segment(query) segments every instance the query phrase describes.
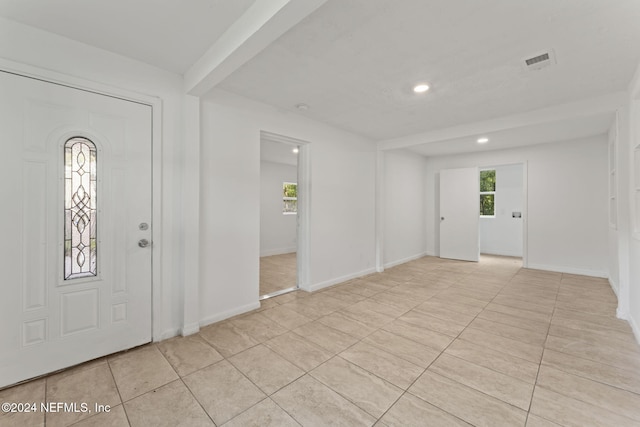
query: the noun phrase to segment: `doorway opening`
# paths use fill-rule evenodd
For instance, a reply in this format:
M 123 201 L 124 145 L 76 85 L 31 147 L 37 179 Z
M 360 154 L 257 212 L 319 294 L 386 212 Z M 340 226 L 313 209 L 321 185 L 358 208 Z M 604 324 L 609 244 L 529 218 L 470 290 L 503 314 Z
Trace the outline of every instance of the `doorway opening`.
M 493 257 L 509 257 L 527 267 L 527 163 L 516 163 L 491 166 L 441 170 L 439 188 L 440 257 L 445 258 L 479 262 L 482 258 L 487 259 Z
M 306 182 L 300 160 L 306 155 L 305 142 L 265 132 L 261 132 L 260 203 L 260 273 L 259 294 L 261 300 L 299 289 L 303 282 L 301 272 L 305 263 L 301 262 L 304 257 L 304 251 L 300 249 L 304 240 L 304 218 L 306 195 Z
M 524 168 L 523 163 L 516 164 L 500 165 L 480 168 L 479 173 L 480 182 L 479 195 L 480 203 L 479 238 L 480 256 L 498 256 L 515 258 L 521 260 L 523 256 L 524 240 L 523 232 L 524 188 Z

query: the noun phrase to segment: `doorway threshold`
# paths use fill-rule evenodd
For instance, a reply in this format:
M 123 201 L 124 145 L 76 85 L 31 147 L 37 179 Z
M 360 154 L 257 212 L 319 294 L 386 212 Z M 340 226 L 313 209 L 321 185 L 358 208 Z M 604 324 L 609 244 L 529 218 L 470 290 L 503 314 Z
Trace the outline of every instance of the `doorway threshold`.
M 299 290 L 299 286 L 295 286 L 293 287 L 287 288 L 277 291 L 265 295 L 261 295 L 259 298 L 260 301 L 267 299 L 285 294 L 291 292 Z

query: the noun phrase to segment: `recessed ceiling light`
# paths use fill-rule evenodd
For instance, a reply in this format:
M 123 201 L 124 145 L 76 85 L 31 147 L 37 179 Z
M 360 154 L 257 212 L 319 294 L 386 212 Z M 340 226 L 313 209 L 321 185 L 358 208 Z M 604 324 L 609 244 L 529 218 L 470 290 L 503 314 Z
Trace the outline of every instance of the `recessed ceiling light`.
M 489 140 L 490 139 L 486 137 L 482 137 L 477 139 L 477 143 L 482 144 L 487 143 Z
M 429 85 L 424 83 L 419 83 L 421 84 L 418 84 L 413 87 L 413 91 L 416 93 L 423 93 L 429 90 Z
M 304 111 L 309 110 L 310 106 L 304 103 L 300 103 L 295 105 L 295 107 L 299 110 Z
M 296 147 L 294 148 L 293 148 L 292 152 L 295 154 L 299 153 L 299 149 L 300 148 Z

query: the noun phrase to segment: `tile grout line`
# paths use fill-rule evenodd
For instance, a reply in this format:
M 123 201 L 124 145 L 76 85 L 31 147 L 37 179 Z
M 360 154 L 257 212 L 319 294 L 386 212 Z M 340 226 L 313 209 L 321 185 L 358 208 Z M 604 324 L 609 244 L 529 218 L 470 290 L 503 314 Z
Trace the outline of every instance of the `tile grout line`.
M 120 388 L 115 378 L 109 357 L 106 357 L 106 362 L 110 372 L 120 400 L 120 404 L 122 405 L 123 411 L 127 420 L 127 422 L 131 427 L 131 424 L 128 413 L 124 404 L 125 403 L 122 397 L 120 390 Z
M 228 422 L 268 399 L 270 399 L 277 406 L 297 422 L 294 417 L 276 403 L 271 397 L 273 395 L 289 385 L 297 381 L 307 375 L 325 386 L 330 390 L 362 410 L 367 413 L 368 412 L 356 404 L 356 403 L 346 396 L 344 396 L 320 380 L 315 378 L 311 373 L 317 369 L 333 360 L 343 352 L 346 351 L 356 345 L 362 343 L 373 346 L 378 350 L 387 353 L 392 356 L 403 360 L 407 362 L 413 363 L 402 357 L 389 352 L 373 344 L 365 343 L 364 340 L 368 338 L 373 334 L 380 331 L 385 331 L 384 327 L 413 311 L 421 304 L 430 300 L 450 290 L 455 290 L 454 295 L 460 292 L 460 296 L 476 299 L 479 301 L 485 301 L 470 295 L 465 295 L 465 290 L 471 290 L 466 286 L 470 286 L 473 284 L 463 284 L 464 281 L 473 275 L 475 271 L 467 271 L 456 277 L 454 283 L 442 283 L 447 286 L 439 290 L 434 294 L 430 296 L 417 305 L 412 307 L 398 315 L 388 313 L 368 308 L 366 310 L 380 315 L 387 316 L 392 319 L 381 326 L 377 326 L 378 321 L 373 323 L 377 324 L 370 327 L 374 330 L 360 338 L 344 332 L 331 326 L 323 324 L 322 325 L 328 328 L 350 336 L 356 339 L 356 342 L 343 349 L 339 352 L 335 353 L 326 360 L 308 371 L 301 369 L 304 373 L 292 381 L 289 382 L 272 393 L 268 395 L 263 392 L 266 397 L 228 420 L 224 422 Z M 534 399 L 535 392 L 535 388 L 539 386 L 538 380 L 542 369 L 543 360 L 547 350 L 551 351 L 551 350 L 573 357 L 593 363 L 611 367 L 617 369 L 624 369 L 617 366 L 586 358 L 581 355 L 580 356 L 559 350 L 547 349 L 547 343 L 550 336 L 555 336 L 550 334 L 550 330 L 554 324 L 554 319 L 557 319 L 556 314 L 559 309 L 580 313 L 589 314 L 589 312 L 580 310 L 573 307 L 557 307 L 562 290 L 564 274 L 561 274 L 555 292 L 555 298 L 553 303 L 553 307 L 546 330 L 545 340 L 542 344 L 542 353 L 539 360 L 535 380 L 533 384 L 533 388 L 529 402 L 529 406 L 526 412 L 526 417 L 525 422 L 528 422 L 530 414 L 532 415 L 531 411 L 532 403 Z M 316 322 L 320 319 L 335 313 L 341 312 L 361 302 L 367 301 L 372 303 L 386 305 L 397 308 L 399 310 L 404 310 L 404 307 L 390 305 L 373 298 L 378 295 L 399 287 L 411 285 L 409 282 L 413 280 L 435 280 L 435 277 L 426 277 L 437 271 L 441 275 L 450 274 L 447 270 L 451 268 L 448 263 L 445 269 L 440 265 L 433 269 L 420 273 L 417 268 L 408 272 L 403 272 L 402 275 L 405 279 L 402 283 L 394 282 L 396 284 L 367 296 L 365 296 L 358 294 L 352 294 L 364 298 L 361 300 L 355 302 L 351 302 L 343 307 L 336 309 L 318 318 L 314 318 L 308 323 Z M 415 396 L 409 390 L 421 376 L 425 374 L 434 363 L 436 363 L 454 342 L 461 340 L 460 335 L 469 328 L 475 329 L 470 325 L 486 311 L 491 311 L 486 308 L 511 285 L 514 285 L 514 280 L 523 269 L 521 266 L 497 292 L 472 319 L 471 321 L 466 324 L 456 336 L 452 338 L 450 342 L 441 350 L 436 350 L 429 346 L 429 348 L 439 352 L 437 356 L 431 361 L 427 367 L 423 369 L 420 375 L 410 384 L 405 388 L 399 387 L 402 391 L 399 396 L 376 421 L 380 421 L 397 403 L 401 399 L 408 393 L 413 396 Z M 246 378 L 253 385 L 259 390 L 263 390 L 258 386 L 232 363 L 229 359 L 237 355 L 263 344 L 269 340 L 265 340 L 240 351 L 227 357 L 223 355 L 221 360 L 201 368 L 189 374 L 189 375 L 194 374 L 199 371 L 222 361 L 225 360 Z M 557 367 L 550 365 L 545 365 L 574 376 L 588 381 L 592 381 L 599 384 L 637 395 L 639 394 L 632 391 L 621 388 L 617 386 L 608 384 L 599 380 L 582 376 L 580 373 L 575 374 L 566 370 L 561 367 Z M 295 332 L 292 331 L 303 325 L 299 325 L 291 329 L 266 317 L 266 318 L 283 327 L 286 331 L 269 339 L 274 339 L 290 332 L 309 342 L 311 345 L 324 351 L 330 351 L 313 341 L 309 340 Z M 121 395 L 120 388 L 115 380 L 114 372 L 108 357 L 106 357 L 106 362 L 120 399 L 120 403 L 122 406 L 128 423 L 130 424 L 129 415 L 126 410 L 124 402 Z M 162 355 L 164 360 L 170 365 L 182 383 L 187 389 L 192 397 L 197 401 L 199 405 L 204 411 L 204 408 L 184 381 L 183 377 L 178 374 L 176 369 L 167 359 L 165 354 L 161 351 L 156 343 L 151 343 Z M 455 380 L 451 380 L 457 383 L 470 388 L 497 400 L 520 409 L 516 406 L 474 388 L 466 385 Z M 48 388 L 51 375 L 45 377 L 44 386 L 44 401 L 48 399 Z M 357 364 L 354 365 L 377 378 L 380 378 L 384 381 L 395 386 L 396 385 L 382 378 Z M 407 338 L 398 334 L 389 332 L 395 336 L 400 337 L 421 345 L 426 345 L 422 342 Z M 130 401 L 172 383 L 173 381 L 170 382 L 133 398 L 128 401 Z M 218 351 L 216 347 L 210 342 L 202 337 L 202 341 L 209 347 L 210 347 L 216 351 Z M 248 313 L 244 313 L 236 317 L 240 317 L 254 313 L 259 313 L 264 310 L 258 311 L 259 309 Z M 428 327 L 424 327 L 417 325 L 413 325 L 415 326 L 429 330 L 438 333 L 440 332 Z M 276 308 L 284 304 L 274 301 L 277 305 L 273 307 L 267 308 L 265 310 L 269 310 L 272 308 Z M 460 418 L 440 408 L 438 409 L 460 420 Z M 497 321 L 487 320 L 504 325 L 508 325 L 510 324 Z M 598 331 L 592 331 L 587 328 L 585 331 L 591 333 L 598 334 Z M 318 293 L 331 290 L 332 287 L 328 287 L 327 289 L 318 291 Z M 305 315 L 290 308 L 287 309 L 293 311 L 302 316 Z M 567 327 L 569 329 L 580 331 L 584 329 Z M 602 326 L 603 328 L 618 331 L 614 328 L 610 328 L 606 326 Z M 526 331 L 530 331 L 528 329 L 524 329 L 517 326 L 513 327 Z M 205 411 L 210 420 L 215 424 L 215 423 L 209 414 Z M 571 398 L 584 403 L 585 401 L 578 398 Z M 462 358 L 465 362 L 476 365 L 474 363 Z M 46 413 L 44 416 L 44 423 L 47 425 Z M 515 310 L 524 310 L 517 307 L 511 307 Z M 486 368 L 492 371 L 500 373 L 500 372 L 490 368 Z M 91 418 L 98 414 L 94 414 L 86 418 L 87 419 Z M 348 293 L 348 287 L 344 287 L 344 291 Z M 518 317 L 517 315 L 513 315 L 506 313 L 502 314 Z M 444 319 L 438 319 L 444 322 L 451 322 Z M 512 378 L 519 379 L 507 374 L 503 374 Z M 483 292 L 490 287 L 481 289 Z M 328 295 L 332 298 L 337 298 L 336 296 Z M 79 420 L 74 423 L 79 423 L 84 420 Z M 224 319 L 227 321 L 234 319 L 233 317 L 230 319 Z M 363 323 L 368 326 L 372 323 Z M 541 285 L 539 289 L 545 289 Z M 430 315 L 427 311 L 424 315 Z M 291 363 L 289 360 L 283 357 L 284 360 L 286 360 Z M 492 332 L 481 329 L 488 333 Z M 355 319 L 349 319 L 349 320 L 359 321 Z M 518 341 L 526 343 L 525 341 L 516 340 Z M 540 415 L 534 414 L 533 415 L 540 417 Z M 379 284 L 376 282 L 372 282 L 370 283 Z M 341 284 L 337 284 L 333 286 L 338 286 Z M 495 335 L 497 336 L 504 337 L 501 335 Z M 348 363 L 354 363 L 349 361 L 347 360 Z M 571 286 L 575 284 L 567 284 Z M 586 319 L 585 322 L 590 323 Z M 270 351 L 274 351 L 268 347 Z M 443 334 L 451 337 L 448 334 Z M 565 301 L 564 296 L 563 297 L 563 301 Z M 569 397 L 563 393 L 564 396 Z M 568 293 L 567 296 L 571 296 Z M 279 357 L 282 357 L 277 353 Z M 433 406 L 437 407 L 439 406 L 435 405 Z M 547 418 L 541 417 L 541 418 L 545 419 Z M 558 325 L 564 327 L 566 326 Z
M 430 363 L 429 363 L 427 367 L 423 369 L 421 373 L 405 388 L 401 388 L 402 392 L 398 398 L 387 408 L 379 418 L 377 418 L 376 423 L 380 421 L 388 412 L 405 394 L 409 393 L 408 391 L 413 385 L 427 370 L 435 361 L 439 356 L 439 355 Z M 344 350 L 342 351 L 345 351 L 350 348 L 361 342 L 366 338 L 376 332 L 380 330 L 383 330 L 382 327 L 377 329 L 373 332 L 367 335 L 361 339 L 361 340 Z M 374 373 L 356 364 L 355 365 L 375 376 L 382 379 L 382 380 L 386 381 Z M 394 321 L 397 320 L 405 314 L 410 311 L 414 309 L 415 307 L 395 318 Z M 458 419 L 461 419 L 450 413 L 445 411 L 441 408 L 438 409 L 442 410 L 448 414 Z M 448 287 L 437 292 L 434 296 L 445 290 L 449 288 L 451 286 L 448 286 Z M 406 338 L 404 338 L 422 345 L 426 345 L 410 339 Z M 386 354 L 387 353 L 393 355 L 391 356 L 399 357 L 392 354 L 385 351 Z M 400 284 L 391 288 L 392 289 L 398 286 L 400 286 L 403 284 Z M 425 300 L 426 301 L 430 300 L 433 296 Z M 380 351 L 384 351 L 385 350 L 380 349 Z M 349 363 L 353 363 L 351 362 L 350 362 L 347 360 Z M 387 382 L 391 384 L 388 380 Z M 444 350 L 441 351 L 444 352 Z M 393 334 L 396 335 L 398 334 Z M 428 347 L 431 348 L 433 347 Z
M 382 415 L 378 420 L 379 422 L 399 400 L 408 393 L 413 396 L 421 400 L 423 400 L 409 391 L 409 389 L 424 375 L 431 365 L 437 361 L 438 359 L 466 328 L 466 326 L 456 337 L 452 339 L 450 343 L 432 360 L 422 372 L 421 374 L 416 377 L 416 378 L 403 392 Z M 466 421 L 432 403 L 426 402 L 437 408 L 451 416 L 464 422 Z M 449 288 L 450 286 L 435 294 L 434 296 Z M 431 300 L 430 298 L 425 301 Z M 426 344 L 418 343 L 424 345 Z
M 549 325 L 547 329 L 547 333 L 543 345 L 543 352 L 541 356 L 537 371 L 533 389 L 529 403 L 529 408 L 527 412 L 526 422 L 528 422 L 529 416 L 531 414 L 531 410 L 536 388 L 538 385 L 538 380 L 544 357 L 544 353 L 546 349 L 546 345 L 553 320 L 553 316 L 556 310 L 557 300 L 561 284 L 562 276 L 561 274 L 556 293 L 556 297 L 554 303 L 554 307 L 552 311 L 551 317 L 549 321 Z M 552 422 L 552 420 L 547 420 Z M 535 414 L 533 415 L 540 416 Z M 540 418 L 547 419 L 542 417 Z
M 640 396 L 640 394 L 629 390 L 624 389 L 614 385 L 608 384 L 598 380 L 586 377 L 582 375 L 567 371 L 559 366 L 550 366 L 550 368 L 560 371 L 568 375 L 573 376 L 602 385 L 606 387 L 610 387 L 625 392 Z M 622 369 L 621 368 L 601 362 L 581 357 L 574 354 L 566 353 L 560 350 L 549 349 L 564 354 L 568 356 L 611 367 L 618 369 Z M 540 387 L 561 395 L 567 398 L 572 399 L 585 404 L 589 405 L 592 404 L 576 397 L 569 396 L 549 388 L 540 385 Z M 558 287 L 558 295 L 562 284 L 562 277 Z M 554 307 L 554 316 L 556 309 L 558 307 Z M 602 409 L 609 410 L 608 408 L 601 407 Z M 541 359 L 540 368 L 542 367 L 542 361 Z M 546 350 L 546 340 L 545 342 L 545 352 Z M 540 415 L 535 415 L 547 419 Z M 536 386 L 538 381 L 536 377 Z M 551 335 L 548 333 L 547 338 Z M 549 330 L 551 328 L 551 321 Z M 624 417 L 628 417 L 625 414 Z M 548 420 L 554 422 L 556 421 Z
M 392 407 L 396 404 L 399 399 L 407 393 L 408 388 L 425 372 L 428 367 L 423 370 L 421 374 L 417 376 L 415 380 L 406 388 L 402 388 L 381 377 L 375 373 L 363 367 L 356 363 L 350 361 L 340 356 L 341 353 L 361 343 L 368 337 L 376 332 L 380 331 L 385 326 L 401 317 L 405 314 L 414 309 L 412 308 L 403 313 L 396 317 L 391 321 L 387 323 L 381 327 L 379 327 L 361 338 L 354 336 L 343 331 L 338 330 L 328 325 L 324 325 L 333 329 L 357 339 L 358 341 L 349 346 L 337 353 L 328 360 L 324 362 L 313 370 L 325 364 L 336 357 L 340 357 L 348 363 L 352 364 L 375 377 L 400 389 L 402 392 L 398 398 L 390 405 L 380 417 L 376 418 L 376 422 L 379 422 L 382 418 L 388 411 Z M 316 380 L 318 381 L 357 407 L 375 418 L 374 414 L 371 414 L 362 408 L 350 399 L 332 388 L 332 387 L 317 379 Z M 376 293 L 369 296 L 358 302 L 366 301 L 370 299 L 377 294 L 382 293 L 402 285 L 406 283 L 406 280 L 404 283 L 400 283 L 385 290 Z M 406 359 L 396 355 L 388 352 L 376 346 L 372 346 L 381 351 L 388 354 L 393 357 L 396 357 L 402 360 L 406 361 Z M 419 344 L 424 345 L 413 340 L 407 339 Z M 310 376 L 315 379 L 311 374 Z M 448 287 L 444 289 L 442 290 L 448 289 Z M 306 374 L 308 374 L 312 371 L 310 371 Z M 406 362 L 413 363 L 408 361 Z
M 407 388 L 406 392 L 422 400 L 424 400 L 417 396 L 408 391 L 415 383 L 446 351 L 459 337 L 479 315 L 486 308 L 483 308 L 465 328 L 451 341 L 429 365 L 417 379 Z M 526 413 L 525 420 L 525 424 L 528 417 L 528 411 L 524 411 L 523 409 L 488 394 L 475 388 L 459 382 L 444 375 L 444 377 L 459 384 L 464 387 L 467 387 L 493 399 L 497 400 L 513 407 Z M 518 273 L 515 273 L 501 288 L 498 292 L 484 307 L 488 306 L 503 289 L 507 287 L 513 278 Z M 467 421 L 451 413 L 432 402 L 424 401 L 452 416 L 465 422 Z M 468 363 L 473 363 L 468 361 L 464 360 Z
M 355 363 L 353 364 L 382 380 L 391 384 L 399 388 L 403 391 L 400 395 L 387 409 L 376 421 L 377 422 L 381 420 L 384 416 L 397 402 L 403 396 L 408 392 L 408 390 L 428 368 L 424 368 L 421 374 L 417 376 L 415 380 L 405 388 L 401 388 L 363 367 Z M 348 347 L 341 352 L 343 352 L 347 350 L 364 341 L 368 337 L 374 333 L 379 331 L 384 330 L 383 327 L 390 323 L 397 320 L 408 312 L 412 311 L 415 307 L 408 310 L 402 314 L 396 317 L 391 321 L 380 327 L 376 329 L 372 332 L 366 335 L 358 341 L 352 345 Z M 406 359 L 396 355 L 388 352 L 376 346 L 372 346 L 383 352 L 406 361 Z M 410 280 L 405 280 L 404 283 L 399 284 L 379 293 L 385 292 L 389 290 L 401 286 Z M 418 344 L 425 345 L 416 341 L 406 338 L 404 338 Z M 434 296 L 450 287 L 450 286 L 437 292 Z M 377 293 L 365 299 L 371 299 L 373 296 L 379 294 Z M 433 296 L 425 300 L 426 302 L 433 297 Z M 346 359 L 345 360 L 349 363 L 353 363 Z M 430 366 L 433 361 L 428 365 Z M 413 279 L 416 276 L 412 276 Z M 398 334 L 392 333 L 394 335 Z
M 157 344 L 155 344 L 157 351 L 161 354 L 163 358 L 172 369 L 176 375 L 177 375 L 178 379 L 169 382 L 155 389 L 151 390 L 144 394 L 131 399 L 130 401 L 136 398 L 155 391 L 176 381 L 180 381 L 188 392 L 198 405 L 203 411 L 206 416 L 210 419 L 214 426 L 218 426 L 217 425 L 210 415 L 205 409 L 202 404 L 197 398 L 193 392 L 188 386 L 185 382 L 182 376 L 178 373 L 176 368 L 167 358 L 164 353 Z M 211 366 L 217 362 L 213 363 L 200 369 L 200 370 L 204 369 L 209 366 Z M 193 373 L 200 371 L 198 370 Z M 203 339 L 203 341 L 207 341 Z M 124 408 L 124 402 L 123 405 Z

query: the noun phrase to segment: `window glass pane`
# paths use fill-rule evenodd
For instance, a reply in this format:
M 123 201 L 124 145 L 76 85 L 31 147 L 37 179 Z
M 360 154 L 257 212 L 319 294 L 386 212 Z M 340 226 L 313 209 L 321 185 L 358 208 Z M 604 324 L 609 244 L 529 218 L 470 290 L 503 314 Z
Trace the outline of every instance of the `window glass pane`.
M 480 194 L 480 215 L 487 216 L 494 216 L 495 214 L 494 198 L 494 194 Z
M 291 200 L 283 200 L 283 213 L 297 213 L 297 202 L 296 198 Z
M 297 184 L 295 183 L 283 183 L 283 197 L 297 197 Z
M 283 213 L 297 213 L 297 183 L 283 182 Z
M 491 191 L 495 191 L 496 185 L 496 170 L 484 170 L 480 172 L 480 191 L 483 192 Z
M 64 153 L 65 170 L 64 209 L 64 280 L 97 275 L 97 150 L 95 144 L 86 138 L 76 137 L 65 142 Z

